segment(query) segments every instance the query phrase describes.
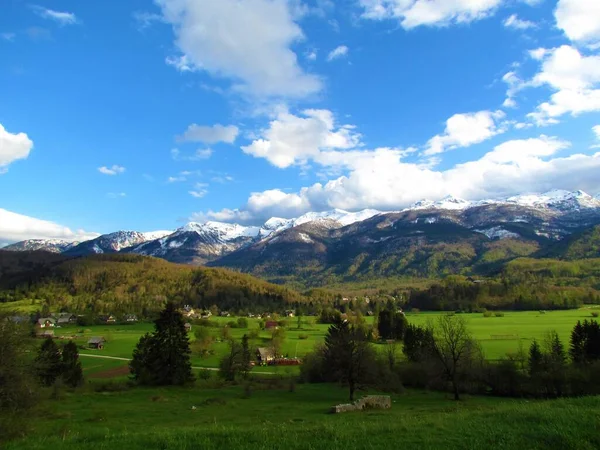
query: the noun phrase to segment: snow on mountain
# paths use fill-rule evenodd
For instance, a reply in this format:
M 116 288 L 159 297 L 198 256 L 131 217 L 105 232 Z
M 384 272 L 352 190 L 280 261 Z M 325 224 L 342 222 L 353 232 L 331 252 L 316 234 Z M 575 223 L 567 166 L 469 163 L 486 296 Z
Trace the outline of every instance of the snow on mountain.
M 173 231 L 171 230 L 160 230 L 158 231 L 146 232 L 142 233 L 142 234 L 146 240 L 146 241 L 150 241 L 160 239 L 173 233 Z
M 261 228 L 253 226 L 248 227 L 240 225 L 209 221 L 210 222 L 202 223 L 191 222 L 180 228 L 173 234 L 188 232 L 194 232 L 201 235 L 211 234 L 216 236 L 223 241 L 228 241 L 243 237 L 258 237 Z
M 511 232 L 499 226 L 498 226 L 483 230 L 477 229 L 473 230 L 473 231 L 484 234 L 490 239 L 502 239 L 519 238 L 520 236 L 519 234 Z
M 523 206 L 527 206 L 535 208 L 549 208 L 563 211 L 570 210 L 576 210 L 588 208 L 600 208 L 600 199 L 594 197 L 580 190 L 573 192 L 562 190 L 552 190 L 543 194 L 523 195 L 511 197 L 506 200 L 507 203 L 514 203 Z
M 449 195 L 438 201 L 433 201 L 424 199 L 414 203 L 403 211 L 432 209 L 447 210 L 465 210 L 473 207 L 496 203 L 498 202 L 491 200 L 469 201 Z
M 41 250 L 56 253 L 61 253 L 79 244 L 79 242 L 72 242 L 56 239 L 32 239 L 9 245 L 3 248 L 3 250 L 14 251 L 36 251 Z

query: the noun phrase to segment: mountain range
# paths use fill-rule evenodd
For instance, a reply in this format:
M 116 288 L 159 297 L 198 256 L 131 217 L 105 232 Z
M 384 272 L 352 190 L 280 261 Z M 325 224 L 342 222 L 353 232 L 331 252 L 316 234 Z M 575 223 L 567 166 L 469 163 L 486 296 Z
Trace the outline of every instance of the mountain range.
M 336 278 L 391 276 L 437 276 L 454 273 L 481 272 L 520 256 L 557 255 L 564 248 L 579 248 L 582 244 L 567 245 L 582 233 L 587 236 L 585 257 L 600 256 L 593 228 L 600 223 L 600 195 L 593 197 L 581 191 L 574 192 L 555 190 L 542 194 L 516 196 L 498 200 L 468 201 L 450 196 L 438 201 L 422 200 L 401 211 L 384 212 L 369 210 L 350 212 L 337 209 L 325 212 L 311 212 L 294 219 L 272 218 L 259 226 L 245 226 L 218 222 L 190 223 L 174 231 L 143 233 L 132 231 L 119 231 L 77 244 L 54 240 L 29 240 L 10 245 L 2 249 L 15 251 L 44 250 L 69 256 L 109 253 L 130 253 L 157 257 L 178 263 L 229 267 L 276 280 L 290 276 L 316 280 L 319 284 Z

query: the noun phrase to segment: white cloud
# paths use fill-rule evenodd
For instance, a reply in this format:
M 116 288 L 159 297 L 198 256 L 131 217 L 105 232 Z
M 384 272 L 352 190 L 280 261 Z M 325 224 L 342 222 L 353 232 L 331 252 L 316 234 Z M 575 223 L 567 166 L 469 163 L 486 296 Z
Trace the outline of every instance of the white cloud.
M 336 59 L 347 57 L 349 50 L 348 46 L 342 45 L 336 48 L 329 53 L 326 60 L 330 62 Z
M 600 125 L 596 125 L 598 126 L 594 126 L 592 129 L 595 134 L 597 139 L 600 140 Z
M 314 50 L 311 50 L 306 53 L 305 54 L 306 59 L 313 62 L 317 60 L 318 54 L 318 50 L 316 49 L 312 49 Z
M 5 173 L 12 162 L 22 159 L 26 159 L 29 155 L 33 147 L 33 143 L 25 133 L 21 132 L 17 134 L 13 134 L 9 132 L 0 124 L 0 174 Z
M 179 56 L 167 56 L 165 59 L 165 64 L 175 67 L 178 71 L 183 72 L 191 72 L 195 70 L 192 63 L 190 63 L 189 58 L 185 55 Z
M 492 137 L 505 131 L 502 124 L 498 125 L 498 121 L 504 118 L 505 114 L 501 111 L 481 111 L 474 113 L 455 114 L 447 120 L 444 134 L 435 136 L 428 141 L 427 148 L 423 154 L 429 156 L 439 154 L 445 151 L 480 143 Z
M 196 183 L 194 187 L 194 190 L 190 190 L 189 193 L 192 197 L 197 198 L 203 198 L 208 192 L 207 187 L 209 186 L 205 183 Z
M 542 62 L 540 70 L 527 85 L 536 87 L 545 86 L 555 91 L 547 102 L 540 104 L 534 112 L 527 115 L 540 126 L 557 123 L 558 118 L 566 114 L 576 115 L 587 112 L 600 111 L 600 55 L 585 56 L 577 49 L 571 46 L 565 45 L 554 49 L 538 50 L 531 54 Z
M 497 7 L 501 5 L 504 0 L 360 0 L 360 4 L 364 9 L 364 17 L 377 20 L 390 19 L 398 19 L 403 28 L 410 29 L 420 26 L 445 26 L 451 24 L 467 23 L 487 17 L 493 13 Z
M 73 25 L 79 23 L 75 15 L 75 14 L 67 12 L 61 12 L 49 9 L 39 6 L 32 6 L 33 11 L 38 15 L 43 18 L 55 21 L 61 26 L 68 25 Z
M 112 176 L 120 174 L 122 174 L 127 170 L 123 167 L 118 165 L 114 165 L 111 167 L 103 166 L 98 168 L 98 171 L 103 174 Z
M 295 22 L 291 4 L 284 0 L 247 0 L 242 2 L 237 0 L 155 0 L 162 10 L 165 21 L 173 26 L 177 47 L 186 58 L 185 67 L 232 80 L 236 90 L 255 96 L 277 96 L 302 98 L 320 91 L 323 83 L 317 76 L 307 73 L 299 66 L 296 53 L 291 49 L 292 45 L 305 38 L 300 26 Z
M 513 14 L 506 18 L 503 23 L 505 27 L 518 30 L 524 30 L 537 27 L 537 25 L 533 22 L 527 20 L 523 20 L 518 17 L 517 14 Z
M 142 31 L 148 28 L 155 23 L 162 22 L 163 18 L 160 14 L 152 13 L 145 11 L 136 11 L 133 13 L 133 17 L 137 25 L 138 30 Z
M 511 71 L 502 76 L 502 81 L 508 85 L 507 96 L 503 103 L 503 107 L 508 108 L 513 108 L 517 106 L 517 102 L 514 98 L 519 91 L 526 85 L 518 76 L 515 71 Z
M 478 160 L 458 165 L 443 172 L 402 161 L 402 152 L 392 149 L 380 149 L 369 152 L 362 152 L 362 158 L 355 161 L 349 173 L 323 184 L 319 183 L 291 193 L 276 189 L 251 194 L 245 205 L 238 210 L 228 209 L 197 214 L 194 218 L 258 223 L 272 216 L 287 217 L 297 216 L 309 211 L 318 211 L 336 208 L 355 210 L 366 208 L 375 208 L 383 210 L 398 210 L 422 198 L 439 199 L 449 194 L 468 199 L 496 198 L 526 192 L 540 192 L 555 188 L 575 190 L 580 189 L 596 192 L 600 191 L 600 152 L 593 155 L 576 154 L 564 157 L 557 156 L 559 152 L 569 147 L 569 143 L 556 138 L 541 136 L 537 138 L 507 141 L 497 146 Z
M 183 134 L 177 137 L 177 142 L 202 142 L 208 144 L 223 142 L 231 144 L 235 141 L 239 133 L 238 127 L 232 125 L 226 126 L 219 124 L 212 126 L 202 126 L 195 124 L 191 124 Z
M 559 0 L 555 12 L 555 17 L 558 28 L 562 29 L 568 38 L 575 42 L 589 43 L 600 42 L 600 2 L 593 0 Z
M 106 195 L 110 198 L 115 198 L 113 199 L 120 198 L 126 197 L 126 193 L 122 192 L 120 193 L 109 193 Z
M 81 241 L 95 238 L 100 235 L 97 233 L 92 233 L 81 230 L 72 231 L 70 228 L 48 221 L 42 220 L 8 211 L 4 209 L 0 209 L 0 241 L 3 242 L 11 243 L 29 239 L 60 239 L 68 241 Z
M 361 146 L 360 134 L 356 133 L 353 126 L 349 125 L 336 126 L 332 112 L 327 110 L 320 110 L 310 109 L 302 112 L 301 116 L 293 115 L 286 111 L 280 112 L 274 120 L 270 122 L 268 129 L 262 131 L 260 138 L 253 141 L 251 145 L 242 147 L 244 152 L 253 156 L 266 159 L 276 167 L 285 168 L 297 164 L 302 165 L 311 159 L 326 165 L 333 165 L 336 160 L 339 164 L 343 159 L 336 150 L 347 150 Z M 341 154 L 348 156 L 345 152 Z

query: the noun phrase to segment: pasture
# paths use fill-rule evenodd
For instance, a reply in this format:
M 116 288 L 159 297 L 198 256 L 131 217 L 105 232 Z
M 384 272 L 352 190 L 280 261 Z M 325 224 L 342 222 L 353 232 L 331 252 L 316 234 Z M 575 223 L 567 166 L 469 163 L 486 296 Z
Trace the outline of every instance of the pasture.
M 540 312 L 536 311 L 518 312 L 504 312 L 502 317 L 485 317 L 480 313 L 463 314 L 474 337 L 481 342 L 485 355 L 489 359 L 498 359 L 509 353 L 518 351 L 521 345 L 526 352 L 534 338 L 541 341 L 549 330 L 556 330 L 567 347 L 571 330 L 578 320 L 592 319 L 591 312 L 597 310 L 589 307 L 575 310 Z M 152 331 L 153 323 L 139 323 L 131 325 L 100 325 L 85 327 L 70 326 L 54 330 L 57 336 L 78 334 L 77 343 L 84 346 L 90 336 L 104 336 L 107 341 L 104 350 L 81 350 L 81 355 L 108 356 L 122 358 L 130 358 L 137 342 L 144 333 Z M 290 318 L 281 352 L 290 357 L 302 357 L 324 340 L 328 325 L 315 323 L 315 317 L 302 318 L 301 328 L 297 329 L 297 318 Z M 86 376 L 96 376 L 104 378 L 111 374 L 119 374 L 113 368 L 127 365 L 126 361 L 103 359 L 81 356 Z M 220 328 L 210 328 L 216 339 L 212 346 L 215 354 L 203 357 L 194 351 L 191 362 L 194 367 L 217 368 L 220 359 L 227 350 L 227 343 L 220 339 Z M 231 336 L 237 340 L 252 330 L 259 331 L 259 337 L 251 342 L 252 348 L 269 345 L 270 331 L 260 331 L 258 319 L 248 319 L 248 328 L 231 328 Z M 409 323 L 424 325 L 429 321 L 434 321 L 443 313 L 435 312 L 407 313 Z M 274 372 L 295 372 L 298 368 L 269 366 L 265 371 Z M 217 317 L 212 319 L 224 325 L 236 318 Z M 194 328 L 190 333 L 190 341 L 194 341 Z
M 66 391 L 61 399 L 44 402 L 28 416 L 26 438 L 5 444 L 5 450 L 61 448 L 65 450 L 94 449 L 210 449 L 225 448 L 248 449 L 306 449 L 429 448 L 468 449 L 489 448 L 526 449 L 592 449 L 600 447 L 597 425 L 600 418 L 600 397 L 546 401 L 531 401 L 482 397 L 471 397 L 461 402 L 452 402 L 445 394 L 412 390 L 393 396 L 392 410 L 374 410 L 334 415 L 326 413 L 332 405 L 345 402 L 348 390 L 332 385 L 298 385 L 293 392 L 285 385 L 256 385 L 250 394 L 241 386 L 224 386 L 214 388 L 198 385 L 190 388 L 138 388 L 117 392 Z

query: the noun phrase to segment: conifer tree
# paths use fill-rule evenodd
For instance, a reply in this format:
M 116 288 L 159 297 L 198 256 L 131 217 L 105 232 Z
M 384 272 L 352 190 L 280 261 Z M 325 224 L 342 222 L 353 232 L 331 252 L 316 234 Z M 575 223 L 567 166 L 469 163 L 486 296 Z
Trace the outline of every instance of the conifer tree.
M 183 385 L 193 380 L 190 358 L 191 353 L 188 335 L 183 317 L 172 302 L 168 302 L 155 323 L 155 331 L 150 335 L 146 335 L 141 338 L 134 352 L 130 367 L 133 376 L 140 384 L 157 385 Z
M 52 386 L 55 382 L 62 372 L 62 364 L 60 350 L 52 338 L 45 339 L 40 348 L 34 362 L 35 371 L 42 385 L 47 386 Z
M 83 375 L 82 368 L 76 344 L 74 342 L 70 341 L 63 346 L 62 357 L 62 378 L 66 385 L 72 387 L 79 387 L 83 382 Z
M 529 366 L 529 375 L 532 377 L 537 375 L 543 371 L 544 362 L 544 358 L 540 347 L 536 339 L 534 339 L 530 347 L 528 364 Z

